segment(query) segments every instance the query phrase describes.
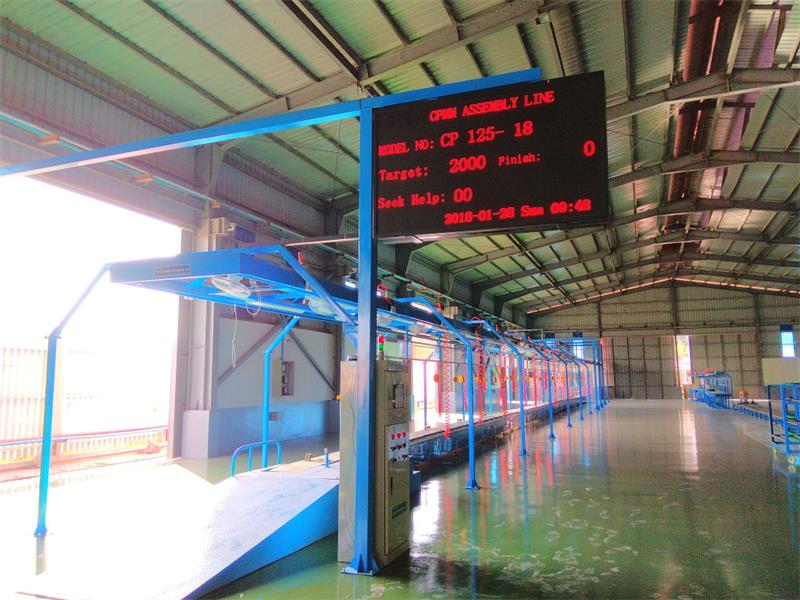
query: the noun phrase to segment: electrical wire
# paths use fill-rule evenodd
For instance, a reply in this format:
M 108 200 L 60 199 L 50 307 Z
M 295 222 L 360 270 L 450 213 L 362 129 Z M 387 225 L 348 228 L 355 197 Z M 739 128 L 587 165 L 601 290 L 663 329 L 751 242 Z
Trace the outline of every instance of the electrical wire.
M 231 347 L 231 365 L 234 369 L 236 366 L 236 362 L 237 358 L 235 345 L 238 326 L 238 313 L 237 309 L 238 307 L 234 305 L 233 307 L 234 315 L 234 327 L 232 336 Z

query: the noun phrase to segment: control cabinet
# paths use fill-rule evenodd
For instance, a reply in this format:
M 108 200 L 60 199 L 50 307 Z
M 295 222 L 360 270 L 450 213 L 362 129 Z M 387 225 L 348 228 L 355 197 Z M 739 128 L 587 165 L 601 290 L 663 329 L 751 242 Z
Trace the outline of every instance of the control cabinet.
M 376 438 L 374 483 L 376 487 L 375 500 L 375 555 L 381 569 L 409 549 L 410 510 L 409 415 L 411 390 L 408 366 L 404 361 L 379 360 L 376 364 Z M 356 361 L 344 361 L 341 366 L 340 470 L 338 556 L 339 562 L 350 562 L 353 554 L 354 493 L 356 377 Z

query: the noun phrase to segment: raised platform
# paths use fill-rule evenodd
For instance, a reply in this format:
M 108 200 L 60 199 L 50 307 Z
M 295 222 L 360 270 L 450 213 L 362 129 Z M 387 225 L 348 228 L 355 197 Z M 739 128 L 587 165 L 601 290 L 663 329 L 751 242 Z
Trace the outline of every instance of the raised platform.
M 214 486 L 198 484 L 168 486 L 166 493 L 150 488 L 143 497 L 122 501 L 112 488 L 83 499 L 85 511 L 73 524 L 66 522 L 54 526 L 45 543 L 54 542 L 70 549 L 69 555 L 61 552 L 55 561 L 48 558 L 42 574 L 13 587 L 13 592 L 56 598 L 174 599 L 200 596 L 292 553 L 337 531 L 338 462 L 327 468 L 317 462 L 303 461 L 264 471 L 257 471 L 228 479 Z M 186 478 L 179 466 L 164 467 L 182 480 Z

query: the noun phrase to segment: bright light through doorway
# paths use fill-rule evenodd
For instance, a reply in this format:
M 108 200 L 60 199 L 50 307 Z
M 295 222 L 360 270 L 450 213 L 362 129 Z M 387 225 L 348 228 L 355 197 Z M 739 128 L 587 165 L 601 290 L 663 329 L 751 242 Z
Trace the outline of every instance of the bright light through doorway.
M 180 251 L 180 232 L 177 227 L 31 179 L 11 178 L 0 180 L 4 227 L 0 240 L 0 286 L 0 346 L 9 358 L 8 349 L 40 351 L 46 346 L 46 336 L 62 318 L 105 262 L 171 255 Z M 67 401 L 62 432 L 69 433 L 150 426 L 166 424 L 172 363 L 177 323 L 177 299 L 170 295 L 104 282 L 95 290 L 63 332 L 64 378 Z
M 680 385 L 685 386 L 691 385 L 691 359 L 690 336 L 686 335 L 675 336 L 676 356 L 676 367 L 678 372 Z

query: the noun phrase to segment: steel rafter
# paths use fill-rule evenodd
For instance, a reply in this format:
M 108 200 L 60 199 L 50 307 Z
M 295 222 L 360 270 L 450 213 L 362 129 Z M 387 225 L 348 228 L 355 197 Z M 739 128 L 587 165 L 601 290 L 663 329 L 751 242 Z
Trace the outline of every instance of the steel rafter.
M 710 169 L 757 163 L 800 164 L 800 157 L 799 153 L 776 151 L 716 150 L 708 153 L 695 153 L 640 167 L 628 173 L 609 178 L 609 187 L 616 187 L 657 175 L 668 175 L 676 173 L 699 171 Z
M 355 74 L 351 73 L 335 75 L 296 91 L 274 101 L 267 102 L 224 122 L 231 122 L 275 114 L 312 105 L 356 92 L 358 88 L 373 84 L 405 68 L 419 64 L 455 49 L 466 46 L 491 34 L 527 21 L 543 12 L 537 0 L 513 0 L 488 9 L 461 21 L 447 26 L 425 35 L 409 44 L 387 52 L 373 59 L 363 61 Z M 290 0 L 283 0 L 285 4 L 295 4 Z
M 688 258 L 677 256 L 673 258 L 654 257 L 630 263 L 626 263 L 618 267 L 596 271 L 562 280 L 558 282 L 562 286 L 580 283 L 588 280 L 620 274 L 651 265 L 673 265 L 694 260 L 720 260 L 716 257 L 709 258 L 699 253 L 695 256 L 690 254 Z M 728 277 L 739 277 L 759 281 L 800 285 L 800 279 L 794 278 L 771 276 L 755 273 L 740 273 L 733 271 L 725 271 L 713 270 L 715 276 Z M 496 297 L 495 301 L 502 305 L 530 294 L 551 289 L 551 285 L 538 285 L 532 287 Z M 515 305 L 516 310 L 523 310 L 529 307 L 530 302 Z M 709 270 L 703 273 L 708 274 L 713 272 Z M 775 266 L 771 264 L 764 266 Z
M 628 101 L 608 107 L 606 115 L 609 122 L 632 116 L 661 105 L 690 102 L 734 95 L 738 95 L 756 91 L 800 85 L 800 71 L 789 69 L 765 68 L 734 69 L 731 73 L 720 71 L 684 83 L 672 85 L 662 90 L 646 93 Z
M 695 200 L 688 199 L 677 202 L 667 203 L 629 215 L 617 217 L 611 223 L 609 229 L 643 220 L 660 216 L 684 214 L 713 210 L 739 209 L 773 211 L 794 214 L 800 213 L 800 205 L 795 202 L 770 202 L 747 199 L 721 199 L 699 198 Z M 442 266 L 452 274 L 459 274 L 494 260 L 518 254 L 520 250 L 515 247 L 509 247 L 448 263 Z M 540 238 L 523 245 L 526 252 L 565 241 L 608 231 L 603 228 L 583 228 L 563 232 L 550 236 Z M 756 241 L 770 241 L 765 237 L 759 236 Z
M 742 274 L 732 271 L 725 271 L 713 269 L 681 268 L 677 269 L 671 268 L 661 268 L 651 273 L 642 274 L 626 280 L 619 284 L 604 286 L 611 289 L 653 279 L 697 276 L 710 277 L 719 277 L 733 280 L 737 282 L 741 280 L 757 282 L 753 285 L 759 287 L 758 282 L 764 282 L 779 285 L 792 286 L 788 289 L 800 290 L 800 278 L 794 278 L 778 276 L 770 276 L 755 274 Z M 593 277 L 607 276 L 627 271 L 649 264 L 660 263 L 660 259 L 642 261 L 638 264 L 627 265 L 622 270 L 599 272 L 575 278 L 568 283 L 577 283 Z M 519 311 L 527 311 L 541 305 L 542 300 L 534 300 L 517 304 L 514 308 Z M 559 307 L 565 307 L 565 303 L 560 303 Z M 592 289 L 589 294 L 596 293 Z
M 362 62 L 359 56 L 308 2 L 301 0 L 282 0 L 282 4 L 319 43 L 338 64 L 351 81 L 358 80 Z
M 618 246 L 612 250 L 604 250 L 542 265 L 537 267 L 491 278 L 473 283 L 474 288 L 484 291 L 503 284 L 530 276 L 545 275 L 555 270 L 597 260 L 621 255 L 625 252 L 647 247 L 717 239 L 727 239 L 742 241 L 795 245 L 800 244 L 800 236 L 788 236 L 769 238 L 760 235 L 736 232 L 703 231 L 695 230 L 687 233 L 682 231 L 669 233 L 647 238 L 638 239 Z M 800 267 L 800 261 L 787 260 L 783 261 L 767 259 L 760 257 L 752 259 L 744 255 L 714 254 L 694 252 L 690 253 L 681 254 L 682 260 L 715 260 L 753 265 L 771 266 Z
M 597 288 L 590 293 L 575 297 L 572 303 L 568 302 L 550 303 L 543 304 L 534 312 L 527 313 L 529 320 L 528 326 L 535 324 L 530 321 L 538 316 L 567 308 L 575 304 L 590 304 L 602 301 L 610 296 L 624 295 L 641 291 L 646 288 L 653 288 L 665 286 L 686 287 L 704 287 L 714 289 L 724 289 L 743 292 L 752 291 L 763 294 L 797 298 L 799 293 L 789 290 L 759 289 L 760 285 L 755 287 L 722 282 L 712 283 L 701 280 L 688 279 L 688 277 L 697 276 L 697 273 L 687 270 L 669 273 L 665 272 L 656 277 L 652 274 L 629 280 L 622 286 L 617 285 L 603 286 Z

